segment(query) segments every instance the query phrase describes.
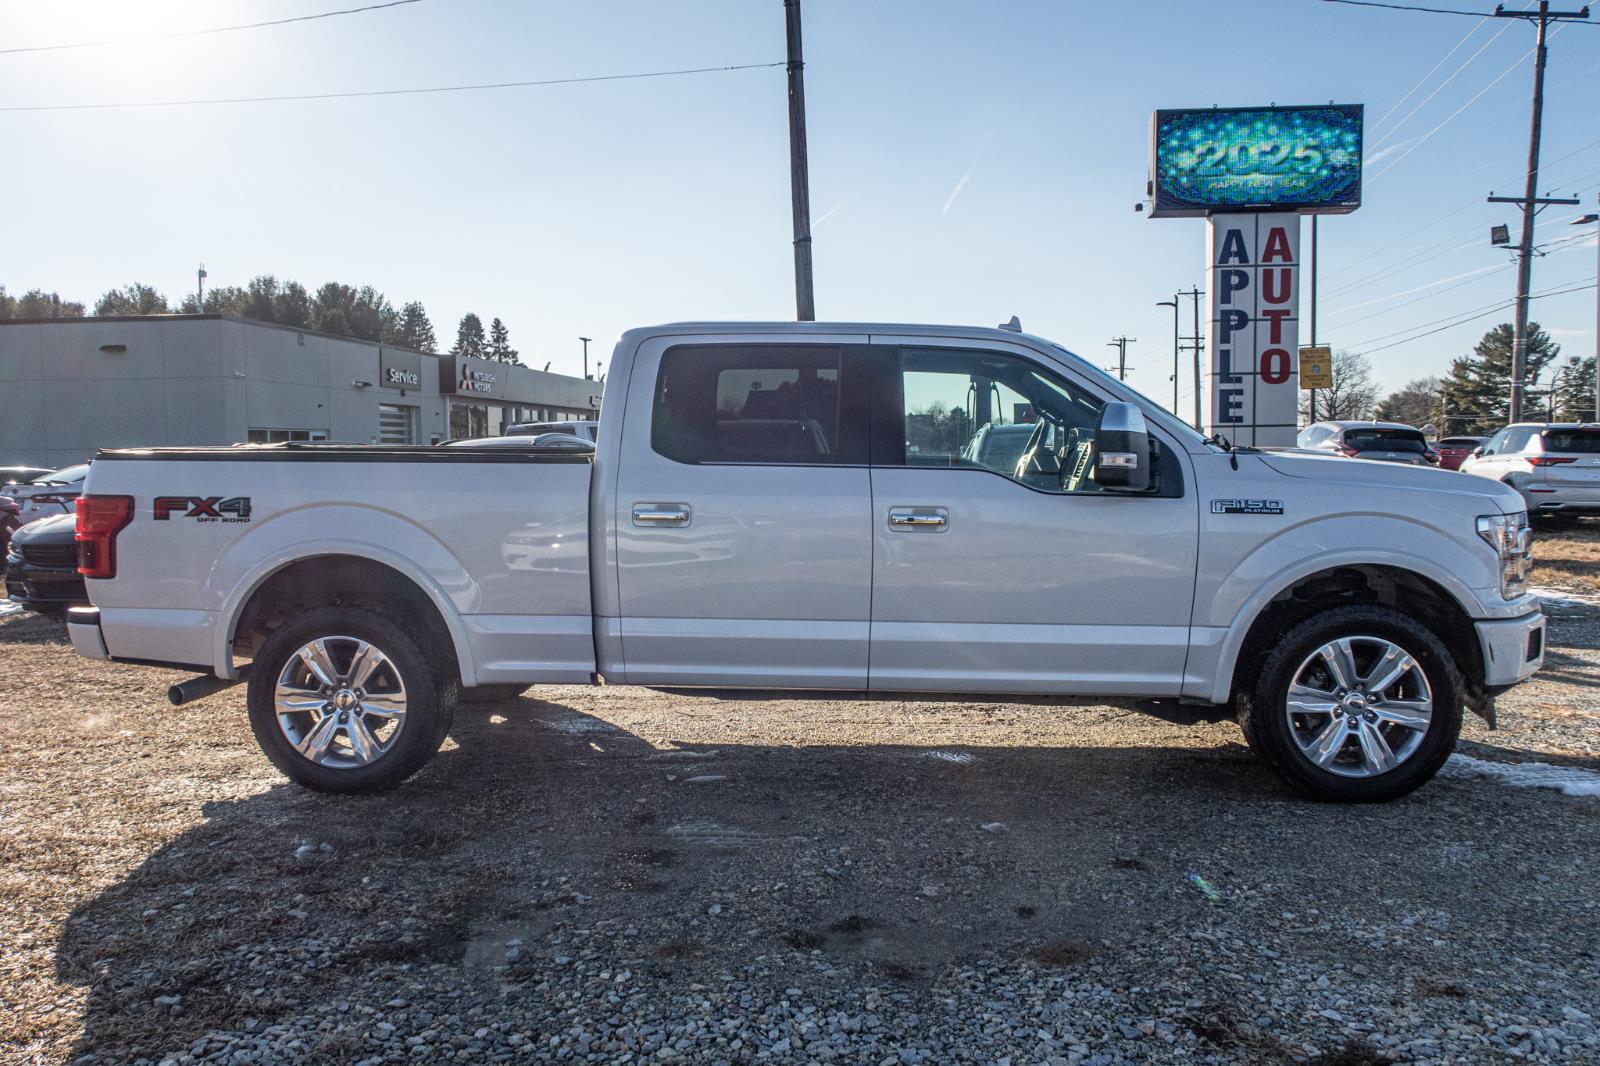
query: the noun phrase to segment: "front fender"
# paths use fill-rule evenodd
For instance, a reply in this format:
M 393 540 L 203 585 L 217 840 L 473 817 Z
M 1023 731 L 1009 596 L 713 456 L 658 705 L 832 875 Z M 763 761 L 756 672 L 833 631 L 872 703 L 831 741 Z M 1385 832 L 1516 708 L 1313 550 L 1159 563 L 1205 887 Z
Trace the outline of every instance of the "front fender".
M 1443 535 L 1437 528 L 1403 515 L 1357 514 L 1310 519 L 1285 529 L 1241 553 L 1229 567 L 1222 558 L 1206 558 L 1211 552 L 1226 553 L 1226 532 L 1218 531 L 1223 544 L 1204 547 L 1212 538 L 1203 536 L 1200 574 L 1221 573 L 1218 578 L 1197 584 L 1194 640 L 1184 694 L 1219 703 L 1227 701 L 1238 655 L 1251 625 L 1271 601 L 1299 581 L 1316 573 L 1345 566 L 1381 566 L 1412 572 L 1443 588 L 1471 618 L 1489 617 L 1503 612 L 1498 602 L 1498 573 L 1488 547 Z
M 344 504 L 312 505 L 279 514 L 252 528 L 217 559 L 206 580 L 203 593 L 208 609 L 217 611 L 212 657 L 218 676 L 232 678 L 239 675 L 231 654 L 237 626 L 251 595 L 272 575 L 294 563 L 319 556 L 340 555 L 359 557 L 386 565 L 404 575 L 427 595 L 441 615 L 449 632 L 464 684 L 475 684 L 476 672 L 461 614 L 472 609 L 481 594 L 478 584 L 458 558 L 432 534 L 415 523 L 382 509 Z M 361 540 L 327 535 L 330 530 L 361 529 Z

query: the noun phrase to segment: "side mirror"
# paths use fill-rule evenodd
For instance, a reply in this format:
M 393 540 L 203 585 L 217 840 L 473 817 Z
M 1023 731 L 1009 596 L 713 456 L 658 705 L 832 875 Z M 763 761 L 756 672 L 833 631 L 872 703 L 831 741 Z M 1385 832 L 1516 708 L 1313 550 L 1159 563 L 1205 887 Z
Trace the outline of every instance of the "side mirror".
M 1485 454 L 1483 446 L 1477 446 L 1469 453 L 1469 457 L 1479 457 Z
M 1143 492 L 1151 488 L 1153 449 L 1142 412 L 1136 405 L 1124 402 L 1110 402 L 1102 409 L 1095 434 L 1095 480 L 1102 488 L 1128 492 Z

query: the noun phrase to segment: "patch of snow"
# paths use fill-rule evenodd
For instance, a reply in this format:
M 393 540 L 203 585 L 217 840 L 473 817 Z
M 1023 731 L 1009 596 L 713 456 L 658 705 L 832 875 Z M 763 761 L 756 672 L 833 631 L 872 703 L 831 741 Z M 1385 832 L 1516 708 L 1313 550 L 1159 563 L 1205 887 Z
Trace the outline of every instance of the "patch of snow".
M 1600 796 L 1600 772 L 1536 762 L 1526 763 L 1505 763 L 1482 760 L 1461 754 L 1452 754 L 1440 771 L 1442 776 L 1460 779 L 1490 779 L 1509 786 L 1553 789 L 1570 796 Z
M 600 720 L 586 717 L 561 720 L 540 719 L 541 723 L 558 732 L 574 735 L 617 732 L 616 727 Z
M 5 617 L 9 615 L 22 613 L 27 610 L 23 605 L 9 600 L 0 600 L 0 617 Z
M 1528 590 L 1536 595 L 1545 606 L 1561 609 L 1600 606 L 1600 599 L 1571 590 L 1535 586 Z
M 963 765 L 969 765 L 976 761 L 976 757 L 970 753 L 939 750 L 930 750 L 922 753 L 917 757 Z

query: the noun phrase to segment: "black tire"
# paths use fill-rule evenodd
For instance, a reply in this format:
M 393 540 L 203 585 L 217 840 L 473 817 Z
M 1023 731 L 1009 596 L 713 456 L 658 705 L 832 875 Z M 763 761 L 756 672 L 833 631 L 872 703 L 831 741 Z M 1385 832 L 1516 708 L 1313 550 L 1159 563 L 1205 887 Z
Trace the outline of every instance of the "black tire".
M 440 697 L 440 687 L 432 661 L 424 651 L 425 643 L 395 622 L 371 612 L 353 608 L 329 607 L 309 611 L 273 632 L 254 658 L 248 689 L 248 711 L 251 728 L 263 752 L 276 768 L 300 785 L 318 791 L 355 794 L 390 790 L 417 771 L 436 753 L 450 731 L 454 706 Z M 280 673 L 300 647 L 319 637 L 347 636 L 368 642 L 381 649 L 405 688 L 405 719 L 390 748 L 365 765 L 344 768 L 324 766 L 302 755 L 279 726 L 273 695 Z
M 1248 743 L 1293 787 L 1315 798 L 1343 802 L 1365 802 L 1395 799 L 1413 791 L 1431 779 L 1453 751 L 1461 728 L 1465 683 L 1453 657 L 1435 632 L 1400 611 L 1372 604 L 1332 609 L 1293 626 L 1267 655 L 1252 691 L 1240 694 L 1240 723 Z M 1432 719 L 1413 752 L 1391 771 L 1364 777 L 1348 777 L 1319 767 L 1303 752 L 1285 711 L 1288 691 L 1302 663 L 1322 646 L 1342 637 L 1377 637 L 1399 646 L 1416 660 L 1432 692 Z

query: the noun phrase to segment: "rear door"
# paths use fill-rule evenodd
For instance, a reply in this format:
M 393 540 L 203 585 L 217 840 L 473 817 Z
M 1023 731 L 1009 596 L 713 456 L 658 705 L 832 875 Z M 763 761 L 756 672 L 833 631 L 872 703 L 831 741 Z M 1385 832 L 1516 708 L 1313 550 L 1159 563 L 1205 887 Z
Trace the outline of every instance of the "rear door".
M 1092 478 L 1092 438 L 1104 399 L 1021 344 L 873 337 L 873 565 L 871 689 L 884 690 L 1178 694 L 1188 649 L 1198 538 L 1198 512 L 1185 457 L 1175 442 L 1164 438 L 1160 493 L 1135 497 L 1103 492 Z M 970 447 L 1021 434 L 1017 447 Z
M 816 335 L 797 343 L 778 337 L 657 338 L 641 343 L 629 381 L 613 509 L 619 624 L 626 682 L 641 684 L 865 688 L 871 591 L 870 483 L 867 460 L 864 336 Z

